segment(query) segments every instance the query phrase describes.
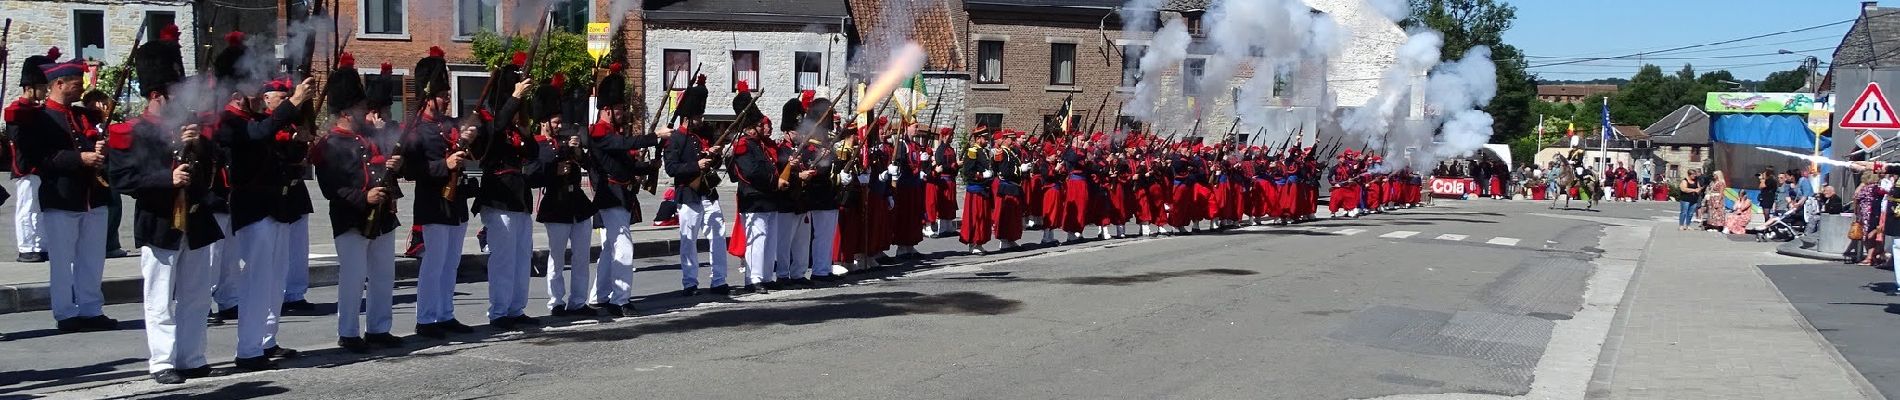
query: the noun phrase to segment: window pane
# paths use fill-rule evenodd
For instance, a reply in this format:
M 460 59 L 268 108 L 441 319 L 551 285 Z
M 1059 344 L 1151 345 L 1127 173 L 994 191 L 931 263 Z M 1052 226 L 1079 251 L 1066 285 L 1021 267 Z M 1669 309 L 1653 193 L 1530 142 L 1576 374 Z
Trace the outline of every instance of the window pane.
M 1003 122 L 1003 114 L 993 113 L 980 113 L 975 115 L 975 124 L 992 128 L 998 128 L 1002 126 Z
M 146 41 L 150 42 L 158 40 L 158 33 L 164 27 L 175 23 L 175 14 L 171 12 L 155 11 L 148 11 L 146 14 Z
M 1132 87 L 1137 85 L 1140 79 L 1139 66 L 1140 60 L 1145 54 L 1147 46 L 1135 45 L 1123 45 L 1122 62 L 1122 75 L 1121 86 L 1128 87 Z
M 1003 41 L 979 41 L 979 58 L 981 70 L 978 79 L 980 83 L 1001 83 Z
M 759 79 L 758 51 L 733 51 L 732 56 L 732 90 L 737 91 L 737 84 L 742 81 L 748 83 L 748 90 L 756 92 L 762 90 L 762 83 Z
M 1051 46 L 1051 61 L 1050 84 L 1055 85 L 1074 85 L 1074 77 L 1075 45 L 1067 43 L 1056 43 Z
M 497 7 L 486 0 L 458 0 L 457 36 L 471 36 L 479 32 L 495 30 L 497 26 L 496 19 Z
M 666 49 L 664 53 L 665 63 L 663 67 L 665 69 L 664 74 L 667 78 L 668 88 L 672 90 L 680 90 L 688 87 L 691 80 L 691 52 L 686 50 Z
M 103 12 L 90 10 L 75 10 L 74 15 L 74 48 L 79 49 L 80 57 L 97 60 L 105 58 L 103 53 L 105 45 L 103 19 Z
M 457 115 L 469 115 L 479 105 L 482 88 L 488 78 L 484 76 L 458 76 L 455 80 L 455 98 L 458 99 Z
M 1189 96 L 1198 96 L 1200 93 L 1201 79 L 1203 75 L 1206 61 L 1205 59 L 1191 59 L 1184 62 L 1183 66 L 1184 84 L 1184 93 Z
M 797 89 L 801 91 L 815 89 L 822 78 L 822 73 L 821 69 L 822 57 L 819 52 L 795 52 L 796 81 Z
M 387 33 L 383 27 L 386 13 L 385 4 L 386 0 L 366 0 L 364 7 L 365 33 Z

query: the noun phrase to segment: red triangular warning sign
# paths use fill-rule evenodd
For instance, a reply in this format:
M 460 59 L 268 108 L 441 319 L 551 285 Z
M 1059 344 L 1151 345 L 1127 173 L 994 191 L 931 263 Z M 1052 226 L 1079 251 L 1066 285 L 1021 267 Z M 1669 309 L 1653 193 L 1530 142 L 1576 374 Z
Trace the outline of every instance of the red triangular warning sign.
M 1852 106 L 1842 117 L 1840 127 L 1846 129 L 1900 129 L 1900 119 L 1895 116 L 1893 106 L 1887 101 L 1877 82 L 1870 82 L 1864 91 L 1855 101 Z

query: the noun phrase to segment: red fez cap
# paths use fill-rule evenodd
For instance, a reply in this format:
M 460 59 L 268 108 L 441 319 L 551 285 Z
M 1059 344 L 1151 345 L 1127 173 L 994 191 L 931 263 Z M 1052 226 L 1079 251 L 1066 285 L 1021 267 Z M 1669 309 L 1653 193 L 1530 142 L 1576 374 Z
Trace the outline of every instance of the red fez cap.
M 527 54 L 522 51 L 518 51 L 513 54 L 512 59 L 512 64 L 517 67 L 521 67 L 525 66 L 527 59 Z
M 174 24 L 169 24 L 159 31 L 159 41 L 177 41 L 179 37 L 179 28 Z
M 435 57 L 439 58 L 445 56 L 445 52 L 438 46 L 431 46 L 428 51 L 429 57 Z

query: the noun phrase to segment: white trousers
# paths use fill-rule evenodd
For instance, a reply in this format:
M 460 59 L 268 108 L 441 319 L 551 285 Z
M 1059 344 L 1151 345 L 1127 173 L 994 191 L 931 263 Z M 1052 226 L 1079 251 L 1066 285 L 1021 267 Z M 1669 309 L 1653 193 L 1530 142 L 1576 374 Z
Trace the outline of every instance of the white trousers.
M 242 242 L 231 228 L 230 213 L 214 213 L 214 218 L 218 223 L 223 239 L 215 242 L 205 249 L 209 260 L 210 268 L 215 271 L 214 286 L 212 296 L 217 307 L 221 310 L 239 306 L 242 302 L 241 282 L 242 278 L 240 265 Z
M 807 212 L 807 225 L 802 225 L 796 233 L 794 241 L 794 264 L 800 268 L 794 275 L 802 278 L 807 270 L 814 276 L 827 276 L 832 274 L 833 251 L 838 225 L 838 210 L 816 210 Z M 803 242 L 798 238 L 804 238 Z
M 338 337 L 360 337 L 365 331 L 357 316 L 365 315 L 367 322 L 367 333 L 389 333 L 392 323 L 394 276 L 394 232 L 369 239 L 355 229 L 334 237 L 337 250 L 338 274 L 337 293 Z M 362 306 L 367 300 L 367 307 Z
M 15 190 L 13 194 L 15 203 L 14 224 L 17 251 L 23 253 L 44 251 L 42 246 L 41 211 L 39 202 L 38 189 L 41 184 L 41 178 L 35 175 L 28 175 L 13 180 Z
M 788 232 L 790 237 L 786 245 L 780 253 L 781 264 L 786 266 L 779 269 L 779 279 L 786 280 L 804 278 L 811 272 L 812 228 L 811 213 L 786 214 L 786 225 L 790 225 Z
M 236 355 L 239 359 L 262 356 L 264 350 L 277 345 L 276 338 L 283 297 L 287 268 L 282 262 L 288 250 L 290 225 L 267 218 L 238 229 L 242 242 L 243 279 L 240 284 L 243 302 L 239 309 L 238 339 Z
M 599 264 L 594 276 L 594 284 L 589 296 L 595 304 L 624 305 L 631 299 L 632 264 L 634 259 L 630 225 L 631 212 L 623 208 L 614 207 L 600 210 L 597 216 L 601 220 L 604 230 Z
M 742 213 L 746 229 L 745 246 L 745 256 L 747 277 L 746 284 L 750 285 L 776 281 L 777 275 L 775 271 L 779 249 L 779 238 L 789 230 L 783 228 L 784 213 L 760 213 Z
M 103 315 L 102 307 L 104 302 L 101 286 L 105 255 L 106 209 L 102 206 L 83 212 L 48 210 L 40 216 L 40 228 L 44 234 L 44 243 L 50 270 L 49 288 L 52 314 L 56 320 Z
M 481 212 L 481 219 L 488 232 L 489 252 L 487 266 L 490 301 L 487 317 L 492 320 L 498 318 L 524 315 L 531 280 L 532 246 L 532 227 L 534 223 L 529 213 L 486 209 Z
M 699 239 L 704 238 L 709 242 L 709 262 L 711 266 L 711 285 L 715 287 L 727 284 L 728 270 L 728 255 L 725 250 L 727 245 L 726 223 L 718 201 L 702 200 L 696 204 L 686 203 L 679 204 L 680 240 L 680 262 L 683 287 L 692 288 L 698 287 L 699 253 L 695 245 Z
M 467 225 L 447 225 L 431 224 L 422 226 L 422 234 L 425 245 L 421 257 L 417 282 L 416 316 L 418 324 L 436 323 L 454 319 L 453 295 L 467 229 Z
M 208 259 L 203 248 L 192 250 L 168 250 L 145 246 L 141 252 L 141 272 L 144 279 L 143 295 L 144 323 L 150 357 L 148 363 L 151 373 L 171 369 L 197 368 L 208 364 L 205 354 L 207 343 L 207 325 L 205 317 L 210 311 L 210 290 L 216 272 L 209 268 Z
M 307 213 L 294 222 L 287 224 L 288 234 L 286 252 L 283 258 L 286 270 L 286 282 L 283 300 L 289 302 L 305 300 L 305 295 L 309 288 L 309 255 L 310 249 L 309 226 L 309 217 Z
M 592 276 L 590 272 L 591 230 L 591 219 L 571 224 L 555 223 L 544 224 L 546 239 L 548 244 L 547 269 L 546 277 L 549 308 L 577 309 L 586 305 Z M 571 248 L 572 254 L 566 254 Z

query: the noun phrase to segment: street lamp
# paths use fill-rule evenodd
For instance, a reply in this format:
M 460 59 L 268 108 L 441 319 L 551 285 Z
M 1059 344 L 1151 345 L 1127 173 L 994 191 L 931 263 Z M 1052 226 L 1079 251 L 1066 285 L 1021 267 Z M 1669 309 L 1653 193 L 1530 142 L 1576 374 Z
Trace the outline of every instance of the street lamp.
M 1718 80 L 1719 83 L 1729 84 L 1734 86 L 1733 90 L 1740 91 L 1745 91 L 1746 89 L 1744 88 L 1742 83 L 1729 80 Z
M 1815 93 L 1819 93 L 1818 80 L 1818 58 L 1814 56 L 1795 52 L 1784 49 L 1780 49 L 1777 54 L 1788 55 L 1800 55 L 1805 57 L 1802 63 L 1802 67 L 1806 69 L 1808 73 L 1803 86 L 1799 91 L 1804 92 Z

